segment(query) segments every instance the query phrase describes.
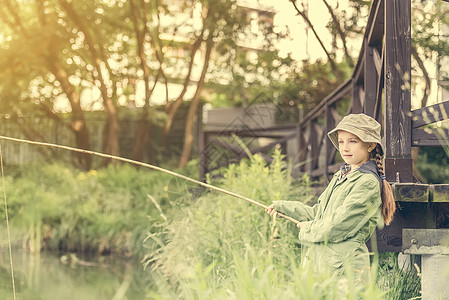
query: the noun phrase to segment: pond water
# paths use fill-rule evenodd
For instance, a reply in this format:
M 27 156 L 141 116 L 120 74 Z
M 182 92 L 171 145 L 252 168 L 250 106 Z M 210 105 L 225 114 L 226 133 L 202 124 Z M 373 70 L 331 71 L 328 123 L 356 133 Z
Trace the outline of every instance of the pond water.
M 30 254 L 23 251 L 13 251 L 13 261 L 16 295 L 17 299 L 48 299 L 69 300 L 76 299 L 91 300 L 145 299 L 145 294 L 145 272 L 140 262 L 111 257 L 78 257 L 73 254 L 59 255 L 50 253 Z M 12 283 L 10 269 L 9 252 L 5 250 L 0 250 L 0 299 L 13 299 Z

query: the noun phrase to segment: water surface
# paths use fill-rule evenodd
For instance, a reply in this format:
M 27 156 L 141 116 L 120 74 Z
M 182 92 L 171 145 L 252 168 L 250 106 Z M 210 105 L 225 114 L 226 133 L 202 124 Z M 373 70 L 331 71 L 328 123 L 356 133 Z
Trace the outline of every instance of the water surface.
M 50 253 L 30 254 L 23 251 L 13 251 L 13 261 L 16 295 L 17 299 L 50 299 L 67 300 L 76 299 L 91 300 L 145 299 L 145 272 L 139 262 L 113 257 L 79 257 L 72 254 L 54 254 Z M 2 249 L 0 253 L 0 299 L 13 299 L 12 279 L 10 270 L 9 251 Z

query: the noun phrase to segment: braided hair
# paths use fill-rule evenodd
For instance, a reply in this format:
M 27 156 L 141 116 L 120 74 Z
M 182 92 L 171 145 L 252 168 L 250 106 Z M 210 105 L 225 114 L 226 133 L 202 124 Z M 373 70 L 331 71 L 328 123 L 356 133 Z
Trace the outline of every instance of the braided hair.
M 382 201 L 382 213 L 384 220 L 385 225 L 389 225 L 392 222 L 394 214 L 396 210 L 396 205 L 392 189 L 390 185 L 386 180 L 383 166 L 380 146 L 377 144 L 375 148 L 371 153 L 371 159 L 375 159 L 379 173 L 382 180 L 382 191 L 381 195 Z

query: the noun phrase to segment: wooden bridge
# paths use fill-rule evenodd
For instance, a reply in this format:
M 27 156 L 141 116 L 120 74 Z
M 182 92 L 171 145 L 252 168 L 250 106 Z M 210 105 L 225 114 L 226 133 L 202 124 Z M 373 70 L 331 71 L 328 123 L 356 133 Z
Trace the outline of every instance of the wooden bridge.
M 337 111 L 343 101 L 351 102 L 345 114 L 362 112 L 373 117 L 382 124 L 385 149 L 385 168 L 387 179 L 393 186 L 399 209 L 393 223 L 377 234 L 379 251 L 402 251 L 402 229 L 407 228 L 430 229 L 449 228 L 449 184 L 421 184 L 414 178 L 412 170 L 412 147 L 431 146 L 441 146 L 442 138 L 446 144 L 449 134 L 448 130 L 440 128 L 438 134 L 423 128 L 428 125 L 449 118 L 449 101 L 411 111 L 411 91 L 410 87 L 411 67 L 411 0 L 373 0 L 360 54 L 351 77 L 343 83 L 302 119 L 298 124 L 256 129 L 247 128 L 218 130 L 202 130 L 199 139 L 200 163 L 202 178 L 215 167 L 219 167 L 229 162 L 224 158 L 222 164 L 210 167 L 211 148 L 220 147 L 234 153 L 238 159 L 248 155 L 240 148 L 220 141 L 220 137 L 236 134 L 240 137 L 270 137 L 274 142 L 250 152 L 260 152 L 279 143 L 287 153 L 287 142 L 297 143 L 296 152 L 297 161 L 308 162 L 299 169 L 314 177 L 327 176 L 337 170 L 342 163 L 337 161 L 336 150 L 327 137 L 327 132 L 334 128 L 342 117 Z

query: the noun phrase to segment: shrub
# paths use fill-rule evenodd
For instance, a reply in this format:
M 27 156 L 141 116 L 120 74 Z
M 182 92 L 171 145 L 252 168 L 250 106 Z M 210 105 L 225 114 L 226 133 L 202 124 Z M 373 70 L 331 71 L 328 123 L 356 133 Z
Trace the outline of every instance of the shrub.
M 17 246 L 24 245 L 33 251 L 38 251 L 42 248 L 52 250 L 94 252 L 105 253 L 132 254 L 139 255 L 143 249 L 142 242 L 148 227 L 148 218 L 158 219 L 159 213 L 154 204 L 148 196 L 158 199 L 160 206 L 168 205 L 168 202 L 186 194 L 186 187 L 171 176 L 150 170 L 136 168 L 125 164 L 87 172 L 78 171 L 59 164 L 42 164 L 21 167 L 5 177 L 5 182 L 8 205 L 8 213 L 11 224 L 13 241 Z M 4 206 L 0 210 L 4 215 Z

